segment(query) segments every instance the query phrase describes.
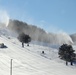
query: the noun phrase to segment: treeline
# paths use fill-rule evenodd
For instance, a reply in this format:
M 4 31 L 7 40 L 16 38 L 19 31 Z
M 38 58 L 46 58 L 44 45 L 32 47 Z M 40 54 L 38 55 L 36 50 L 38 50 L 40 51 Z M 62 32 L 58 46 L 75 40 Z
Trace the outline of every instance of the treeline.
M 15 20 L 10 20 L 8 27 L 9 28 L 14 31 L 18 33 L 19 34 L 23 32 L 26 34 L 30 35 L 32 39 L 32 40 L 36 41 L 40 41 L 50 43 L 48 39 L 47 40 L 48 36 L 47 33 L 42 29 L 37 27 L 37 26 L 32 25 L 28 25 L 28 24 L 21 21 Z
M 65 33 L 59 34 L 50 33 L 44 32 L 46 31 L 34 25 L 30 25 L 24 22 L 16 20 L 12 20 L 10 19 L 9 23 L 8 28 L 14 31 L 19 34 L 23 32 L 31 37 L 32 40 L 37 41 L 48 43 L 55 44 L 64 44 L 62 43 L 72 44 L 73 43 L 70 37 L 70 36 Z M 50 29 L 50 31 L 51 31 L 51 30 Z

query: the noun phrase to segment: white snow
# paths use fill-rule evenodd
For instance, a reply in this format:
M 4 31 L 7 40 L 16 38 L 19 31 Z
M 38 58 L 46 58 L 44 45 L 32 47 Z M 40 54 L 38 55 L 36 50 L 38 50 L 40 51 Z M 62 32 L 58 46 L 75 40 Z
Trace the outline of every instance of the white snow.
M 13 63 L 12 67 L 13 65 L 12 71 L 13 69 L 12 73 L 14 73 L 11 75 L 76 75 L 76 67 L 75 63 L 74 66 L 71 66 L 70 63 L 67 67 L 65 64 L 65 61 L 59 59 L 58 56 L 58 50 L 54 48 L 46 47 L 33 44 L 29 44 L 31 45 L 29 47 L 25 45 L 25 48 L 23 48 L 21 47 L 21 43 L 15 38 L 8 39 L 8 38 L 4 36 L 0 36 L 0 42 L 5 44 L 8 47 L 6 48 L 0 48 L 0 75 L 10 75 L 10 63 L 12 58 L 13 60 L 12 64 Z M 44 51 L 45 53 L 43 54 L 40 52 Z

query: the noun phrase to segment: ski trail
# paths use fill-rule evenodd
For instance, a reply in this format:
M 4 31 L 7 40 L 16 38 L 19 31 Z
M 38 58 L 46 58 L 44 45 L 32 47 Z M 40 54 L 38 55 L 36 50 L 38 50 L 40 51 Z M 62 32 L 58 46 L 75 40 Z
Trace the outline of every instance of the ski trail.
M 3 43 L 4 41 L 5 46 L 6 44 L 8 48 L 3 50 L 4 51 L 1 50 L 0 52 L 8 56 L 14 60 L 13 62 L 14 64 L 14 73 L 13 71 L 14 75 L 21 75 L 19 74 L 26 75 L 24 74 L 29 75 L 41 75 L 39 74 L 44 75 L 76 75 L 76 69 L 69 68 L 69 67 L 62 64 L 56 62 L 52 60 L 49 60 L 41 56 L 29 51 L 28 50 L 24 51 L 25 48 L 22 48 L 18 46 L 17 45 L 10 42 L 7 38 L 3 37 L 1 38 L 0 36 L 0 39 Z M 4 59 L 3 62 L 5 60 L 6 63 L 3 63 L 8 66 L 6 67 L 10 67 L 6 64 L 8 64 L 8 61 L 6 61 L 8 58 Z M 18 62 L 20 62 L 19 66 L 18 63 Z

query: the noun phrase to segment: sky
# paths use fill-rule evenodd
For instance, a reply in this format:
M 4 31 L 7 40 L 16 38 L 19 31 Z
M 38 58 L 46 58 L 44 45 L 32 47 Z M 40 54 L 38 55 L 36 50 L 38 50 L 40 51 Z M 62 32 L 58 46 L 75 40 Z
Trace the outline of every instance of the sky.
M 0 12 L 1 12 L 5 13 L 4 12 L 8 15 L 10 19 L 15 19 L 25 22 L 29 24 L 35 25 L 39 27 L 44 29 L 47 32 L 55 32 L 53 33 L 61 32 L 65 32 L 69 34 L 71 34 L 76 33 L 76 0 L 0 0 Z M 0 14 L 0 15 L 4 15 L 5 14 Z

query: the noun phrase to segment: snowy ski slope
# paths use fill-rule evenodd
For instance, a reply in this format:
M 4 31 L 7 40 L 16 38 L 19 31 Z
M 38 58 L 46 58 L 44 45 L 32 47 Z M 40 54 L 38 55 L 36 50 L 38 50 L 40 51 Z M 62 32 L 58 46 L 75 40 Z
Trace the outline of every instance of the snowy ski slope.
M 75 63 L 74 66 L 69 66 L 71 65 L 66 66 L 64 61 L 63 61 L 58 58 L 58 53 L 57 55 L 58 50 L 53 48 L 45 47 L 37 45 L 31 44 L 30 45 L 28 48 L 25 44 L 25 48 L 23 48 L 21 47 L 21 43 L 16 39 L 8 39 L 7 37 L 3 36 L 0 37 L 0 42 L 5 44 L 7 47 L 8 48 L 0 48 L 0 75 L 10 75 L 10 60 L 13 59 L 13 69 L 12 73 L 14 73 L 11 75 L 76 75 L 76 67 Z M 42 52 L 44 49 L 45 53 L 46 54 L 41 54 L 41 50 Z

